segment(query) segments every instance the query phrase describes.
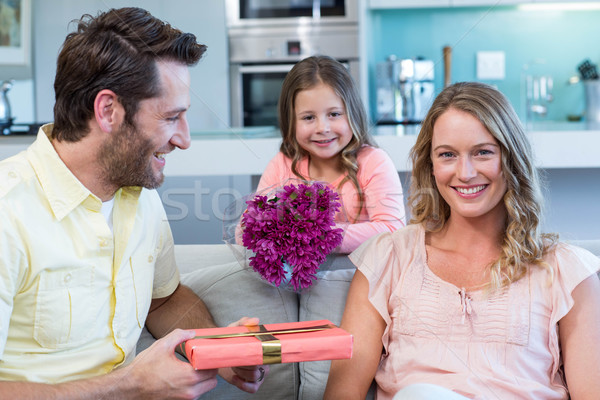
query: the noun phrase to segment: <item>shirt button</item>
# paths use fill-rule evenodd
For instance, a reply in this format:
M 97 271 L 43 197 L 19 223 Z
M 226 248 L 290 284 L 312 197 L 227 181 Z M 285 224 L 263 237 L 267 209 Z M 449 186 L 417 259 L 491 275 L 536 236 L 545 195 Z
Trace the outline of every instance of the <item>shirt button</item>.
M 13 171 L 10 171 L 8 174 L 9 177 L 12 178 L 17 178 L 17 174 Z
M 64 283 L 67 284 L 69 283 L 72 277 L 70 273 L 67 273 L 64 277 Z
M 107 247 L 108 245 L 108 241 L 106 239 L 102 239 L 100 242 L 100 246 L 103 247 Z
M 148 258 L 148 262 L 151 263 L 153 262 L 153 257 L 151 254 Z

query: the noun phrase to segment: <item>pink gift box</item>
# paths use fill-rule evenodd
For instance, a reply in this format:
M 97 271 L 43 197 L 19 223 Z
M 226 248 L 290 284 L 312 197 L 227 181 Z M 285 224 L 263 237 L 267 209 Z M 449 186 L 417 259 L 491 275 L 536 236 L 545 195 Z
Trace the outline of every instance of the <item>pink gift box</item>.
M 312 321 L 246 326 L 203 329 L 196 329 L 196 337 L 181 344 L 181 349 L 195 369 L 209 369 L 227 367 L 271 364 L 340 359 L 348 359 L 352 357 L 353 336 L 326 320 Z

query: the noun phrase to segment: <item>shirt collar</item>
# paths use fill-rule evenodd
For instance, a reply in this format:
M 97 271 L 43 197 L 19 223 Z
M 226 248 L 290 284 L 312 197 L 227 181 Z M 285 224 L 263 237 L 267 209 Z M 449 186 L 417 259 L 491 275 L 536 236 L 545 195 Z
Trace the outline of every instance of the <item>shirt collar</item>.
M 101 207 L 101 200 L 87 189 L 73 174 L 60 158 L 53 146 L 50 140 L 53 128 L 53 124 L 46 124 L 39 129 L 36 141 L 27 149 L 27 156 L 46 195 L 50 206 L 54 214 L 58 220 L 62 219 L 82 203 L 86 207 L 93 210 L 100 211 Z

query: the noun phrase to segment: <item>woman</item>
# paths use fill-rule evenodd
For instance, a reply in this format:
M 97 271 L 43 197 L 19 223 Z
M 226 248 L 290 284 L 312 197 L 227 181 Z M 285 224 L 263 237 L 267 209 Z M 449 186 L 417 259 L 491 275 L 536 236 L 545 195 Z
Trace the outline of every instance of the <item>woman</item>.
M 413 217 L 410 225 L 393 233 L 379 234 L 349 256 L 358 268 L 350 288 L 342 324 L 355 338 L 354 358 L 332 362 L 325 399 L 364 398 L 372 380 L 377 380 L 377 399 L 436 398 L 489 398 L 584 399 L 596 397 L 600 389 L 600 284 L 596 274 L 600 266 L 600 260 L 585 250 L 557 242 L 556 237 L 539 233 L 542 197 L 530 146 L 512 107 L 501 93 L 489 86 L 477 83 L 459 83 L 446 88 L 433 103 L 411 154 L 413 169 L 410 203 Z

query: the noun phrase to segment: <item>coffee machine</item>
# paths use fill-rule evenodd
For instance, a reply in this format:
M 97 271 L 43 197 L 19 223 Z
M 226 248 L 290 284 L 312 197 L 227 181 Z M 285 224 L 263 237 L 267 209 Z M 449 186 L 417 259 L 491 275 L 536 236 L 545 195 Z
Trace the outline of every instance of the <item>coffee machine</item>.
M 384 62 L 377 64 L 376 78 L 377 96 L 376 118 L 378 124 L 418 124 L 422 122 L 434 99 L 434 65 L 433 61 L 420 58 L 398 59 L 392 55 Z

